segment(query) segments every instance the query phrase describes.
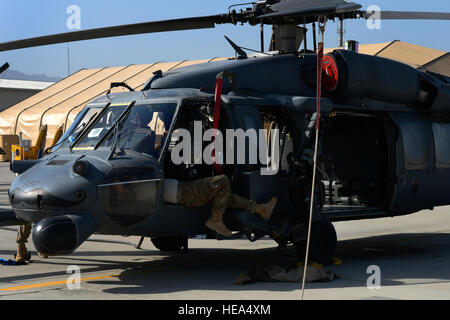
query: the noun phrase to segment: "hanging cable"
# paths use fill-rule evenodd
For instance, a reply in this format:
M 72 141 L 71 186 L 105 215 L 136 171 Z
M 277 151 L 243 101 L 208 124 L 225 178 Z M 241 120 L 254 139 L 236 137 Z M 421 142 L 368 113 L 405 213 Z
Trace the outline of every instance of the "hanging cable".
M 309 220 L 307 237 L 306 252 L 304 266 L 304 272 L 302 281 L 301 300 L 303 300 L 304 294 L 306 276 L 307 272 L 310 241 L 311 228 L 312 224 L 312 215 L 314 206 L 315 184 L 316 177 L 317 159 L 319 137 L 320 119 L 320 106 L 321 94 L 322 74 L 323 62 L 324 40 L 324 35 L 326 22 L 326 18 L 320 19 L 318 24 L 321 36 L 321 41 L 318 45 L 317 62 L 317 90 L 316 94 L 317 98 L 316 123 L 315 145 L 314 150 L 313 170 L 312 185 L 310 204 Z

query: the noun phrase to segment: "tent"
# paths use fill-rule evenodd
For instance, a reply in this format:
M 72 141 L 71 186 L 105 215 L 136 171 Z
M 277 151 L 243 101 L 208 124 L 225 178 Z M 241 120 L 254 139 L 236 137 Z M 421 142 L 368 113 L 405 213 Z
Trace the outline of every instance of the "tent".
M 39 129 L 46 124 L 48 125 L 47 146 L 50 144 L 58 127 L 62 125 L 66 128 L 70 126 L 76 116 L 84 107 L 87 103 L 107 92 L 112 82 L 125 82 L 136 91 L 142 89 L 145 82 L 153 76 L 153 72 L 159 70 L 166 71 L 190 65 L 226 59 L 227 58 L 213 58 L 215 59 L 174 62 L 160 62 L 144 65 L 132 65 L 121 67 L 94 69 L 83 69 L 56 83 L 46 89 L 0 113 L 0 135 L 22 133 L 23 139 L 30 139 L 34 145 L 37 138 Z M 428 70 L 450 76 L 450 55 L 446 52 L 419 46 L 396 40 L 391 42 L 372 44 L 364 44 L 359 46 L 359 53 L 374 55 L 399 61 L 422 70 Z M 127 91 L 122 88 L 114 88 L 112 92 Z M 335 49 L 327 49 L 327 53 Z
M 147 80 L 152 77 L 154 72 L 158 70 L 167 71 L 177 68 L 212 61 L 223 60 L 223 58 L 213 58 L 215 59 L 174 62 L 160 62 L 144 65 L 132 65 L 120 67 L 110 67 L 95 69 L 83 69 L 54 84 L 46 89 L 0 113 L 0 135 L 22 134 L 23 139 L 31 140 L 35 143 L 40 129 L 43 125 L 48 125 L 48 131 L 46 145 L 50 146 L 57 129 L 63 124 L 65 129 L 69 127 L 79 112 L 84 108 L 86 104 L 98 97 L 106 94 L 112 82 L 124 82 L 137 91 L 142 89 Z M 123 88 L 113 88 L 112 92 L 127 91 Z

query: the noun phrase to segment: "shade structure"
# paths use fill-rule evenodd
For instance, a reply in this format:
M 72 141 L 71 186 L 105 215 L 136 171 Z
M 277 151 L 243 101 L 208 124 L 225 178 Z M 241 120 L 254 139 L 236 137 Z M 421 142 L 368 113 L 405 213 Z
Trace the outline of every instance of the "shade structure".
M 229 58 L 212 58 L 214 59 L 190 60 L 171 62 L 158 62 L 142 65 L 132 65 L 117 67 L 110 67 L 94 69 L 83 69 L 56 83 L 46 89 L 0 113 L 0 135 L 18 134 L 21 132 L 24 139 L 28 139 L 35 143 L 40 129 L 43 125 L 48 125 L 47 146 L 51 143 L 58 127 L 64 125 L 66 129 L 71 125 L 77 114 L 91 101 L 105 94 L 109 90 L 111 82 L 126 82 L 132 89 L 141 90 L 146 82 L 152 77 L 154 72 L 158 70 L 166 71 L 195 64 L 227 59 Z M 439 73 L 450 76 L 450 56 L 448 52 L 420 46 L 396 40 L 391 42 L 359 45 L 359 53 L 373 55 L 398 61 L 419 69 Z M 114 88 L 111 92 L 126 92 L 126 88 Z M 335 49 L 326 49 L 327 54 Z
M 56 83 L 50 87 L 0 113 L 0 135 L 18 134 L 22 132 L 22 137 L 35 143 L 40 129 L 44 125 L 48 125 L 48 131 L 46 145 L 49 146 L 53 139 L 57 129 L 63 124 L 66 129 L 70 126 L 78 113 L 91 101 L 107 93 L 112 82 L 126 82 L 132 89 L 141 90 L 146 82 L 152 77 L 155 71 L 160 70 L 164 72 L 177 68 L 224 59 L 226 58 L 212 58 L 214 59 L 190 60 L 171 62 L 158 62 L 142 65 L 132 65 L 117 67 L 110 67 L 94 69 L 83 69 Z M 113 88 L 111 92 L 127 91 L 123 88 Z

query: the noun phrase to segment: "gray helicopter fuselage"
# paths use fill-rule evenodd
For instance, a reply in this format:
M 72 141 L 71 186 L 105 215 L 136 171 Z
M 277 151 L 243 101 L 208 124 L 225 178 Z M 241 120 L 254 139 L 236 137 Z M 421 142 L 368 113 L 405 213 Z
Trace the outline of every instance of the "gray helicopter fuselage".
M 65 146 L 42 158 L 39 162 L 16 178 L 9 189 L 10 200 L 17 216 L 24 220 L 36 223 L 45 218 L 63 215 L 92 215 L 93 219 L 98 226 L 98 233 L 127 235 L 134 234 L 150 235 L 173 234 L 184 234 L 176 228 L 165 228 L 165 222 L 157 220 L 160 216 L 159 211 L 168 211 L 163 202 L 159 202 L 161 194 L 161 186 L 160 182 L 163 178 L 163 167 L 159 161 L 151 156 L 134 152 L 128 152 L 110 159 L 111 148 L 99 148 L 95 150 L 72 150 Z M 130 180 L 135 181 L 149 182 L 154 186 L 148 189 L 149 198 L 139 199 L 124 199 L 123 208 L 123 215 L 105 212 L 101 199 L 101 188 L 118 182 L 122 183 Z M 182 98 L 205 98 L 205 94 L 191 90 L 184 90 L 190 94 L 177 94 L 177 90 L 170 90 L 165 94 L 150 94 L 141 92 L 121 95 L 112 95 L 104 100 L 114 103 L 128 102 L 132 100 L 143 104 L 164 101 L 179 104 Z M 73 169 L 74 163 L 81 160 L 89 164 L 86 173 L 81 176 L 75 173 Z M 97 107 L 103 103 L 102 98 L 87 107 Z M 195 224 L 187 220 L 178 226 L 188 227 Z M 143 211 L 135 210 L 140 205 L 146 206 Z M 144 201 L 134 206 L 138 201 Z M 180 222 L 185 219 L 176 219 Z
M 290 220 L 293 211 L 302 211 L 308 197 L 295 194 L 299 190 L 304 193 L 309 180 L 304 178 L 308 160 L 305 151 L 311 147 L 311 141 L 305 136 L 317 106 L 315 95 L 316 54 L 308 54 L 303 56 L 283 55 L 249 59 L 239 59 L 193 66 L 157 75 L 146 84 L 144 91 L 107 95 L 95 100 L 86 107 L 102 110 L 110 105 L 142 105 L 156 103 L 173 103 L 176 109 L 159 157 L 128 150 L 116 153 L 110 146 L 101 146 L 88 151 L 66 143 L 20 175 L 12 184 L 9 193 L 11 204 L 17 217 L 34 223 L 60 216 L 68 217 L 78 230 L 89 224 L 85 235 L 77 234 L 75 243 L 79 245 L 89 232 L 157 237 L 186 236 L 208 233 L 205 223 L 210 213 L 209 206 L 193 209 L 165 203 L 163 198 L 164 178 L 173 175 L 168 165 L 171 133 L 195 107 L 213 106 L 216 75 L 225 71 L 233 75 L 231 83 L 224 80 L 221 125 L 228 129 L 265 129 L 268 119 L 284 130 L 282 153 L 286 152 L 287 140 L 291 140 L 293 162 L 272 177 L 259 175 L 259 167 L 246 163 L 224 167 L 231 179 L 235 192 L 258 201 L 267 201 L 272 196 L 278 196 L 279 202 L 270 223 L 241 212 L 227 213 L 224 218 L 230 229 L 239 231 L 245 227 L 268 234 L 275 228 L 284 228 L 283 222 Z M 334 56 L 346 73 L 335 92 L 326 92 L 321 100 L 324 128 L 321 137 L 322 178 L 324 187 L 321 198 L 319 217 L 333 221 L 369 218 L 406 214 L 440 205 L 450 204 L 446 191 L 450 186 L 450 156 L 448 152 L 450 138 L 449 113 L 450 92 L 448 79 L 418 71 L 410 67 L 390 60 L 338 51 Z M 75 173 L 74 164 L 83 162 L 82 174 Z M 69 220 L 54 220 L 50 225 L 64 224 Z

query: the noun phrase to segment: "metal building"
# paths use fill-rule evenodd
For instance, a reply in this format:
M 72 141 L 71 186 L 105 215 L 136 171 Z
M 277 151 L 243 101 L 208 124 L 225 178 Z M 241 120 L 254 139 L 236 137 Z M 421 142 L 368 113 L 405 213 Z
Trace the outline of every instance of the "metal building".
M 0 79 L 0 112 L 34 95 L 50 86 L 54 82 L 29 81 L 21 80 L 16 80 Z

